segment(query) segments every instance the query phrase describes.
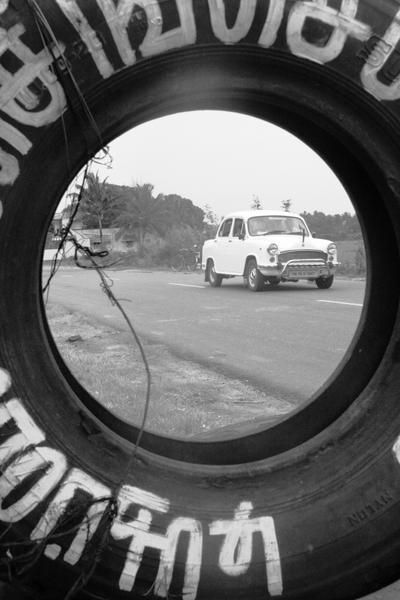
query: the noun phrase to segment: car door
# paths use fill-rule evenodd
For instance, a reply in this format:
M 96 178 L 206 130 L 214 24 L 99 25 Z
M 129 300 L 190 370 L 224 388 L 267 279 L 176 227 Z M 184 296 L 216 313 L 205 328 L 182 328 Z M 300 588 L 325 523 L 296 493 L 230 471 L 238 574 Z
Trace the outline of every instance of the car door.
M 228 265 L 229 248 L 230 244 L 229 243 L 230 235 L 232 227 L 233 219 L 231 218 L 226 218 L 222 223 L 217 233 L 215 241 L 215 246 L 213 254 L 214 258 L 215 268 L 218 273 L 226 273 Z
M 241 218 L 235 218 L 228 240 L 226 258 L 226 268 L 225 272 L 231 274 L 240 275 L 243 273 L 244 257 L 245 253 L 244 234 L 245 229 L 244 220 Z

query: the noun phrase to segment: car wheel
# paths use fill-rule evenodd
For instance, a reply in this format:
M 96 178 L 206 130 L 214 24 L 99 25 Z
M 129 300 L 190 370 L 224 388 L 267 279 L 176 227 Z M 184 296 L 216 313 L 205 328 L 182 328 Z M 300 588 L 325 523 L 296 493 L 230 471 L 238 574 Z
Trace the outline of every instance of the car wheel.
M 320 289 L 329 289 L 332 285 L 334 280 L 334 276 L 332 275 L 328 277 L 320 277 L 315 280 L 316 286 Z
M 220 287 L 222 283 L 223 278 L 222 275 L 218 274 L 215 269 L 215 266 L 213 261 L 209 261 L 208 266 L 208 280 L 211 287 Z
M 271 287 L 276 287 L 280 284 L 281 280 L 277 277 L 267 277 L 266 279 L 266 283 Z
M 247 271 L 248 289 L 254 292 L 257 292 L 262 290 L 264 286 L 264 278 L 257 266 L 257 263 L 255 259 L 249 259 L 247 267 Z

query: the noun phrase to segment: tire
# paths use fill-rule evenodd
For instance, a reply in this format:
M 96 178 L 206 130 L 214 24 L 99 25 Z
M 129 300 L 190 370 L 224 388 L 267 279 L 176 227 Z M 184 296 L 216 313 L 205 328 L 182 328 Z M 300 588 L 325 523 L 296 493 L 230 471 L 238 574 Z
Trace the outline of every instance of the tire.
M 266 279 L 267 282 L 270 287 L 276 287 L 280 284 L 281 280 L 279 278 L 275 277 L 271 277 Z
M 315 280 L 316 286 L 320 289 L 329 289 L 332 285 L 334 280 L 334 276 L 332 275 L 328 277 L 320 277 Z
M 399 271 L 400 241 L 400 93 L 397 54 L 399 5 L 396 0 L 331 2 L 237 2 L 164 0 L 136 4 L 133 13 L 114 14 L 120 3 L 102 1 L 68 2 L 49 0 L 30 2 L 1 2 L 2 50 L 0 141 L 0 395 L 0 497 L 0 579 L 21 583 L 36 598 L 60 599 L 80 587 L 83 598 L 185 597 L 191 600 L 221 599 L 348 600 L 359 598 L 397 579 L 400 574 L 400 417 L 398 407 L 400 380 L 400 282 L 392 274 Z M 132 126 L 175 112 L 210 108 L 247 113 L 285 127 L 314 148 L 337 174 L 353 199 L 364 232 L 368 259 L 367 296 L 358 331 L 336 372 L 307 403 L 274 424 L 228 440 L 190 442 L 144 432 L 137 450 L 138 430 L 97 403 L 77 382 L 64 363 L 49 332 L 40 290 L 41 252 L 51 215 L 75 173 L 103 146 Z
M 257 292 L 262 290 L 264 286 L 264 278 L 260 272 L 257 267 L 257 262 L 253 259 L 249 259 L 246 270 L 247 272 L 247 285 L 248 289 L 254 292 Z
M 211 287 L 221 287 L 222 281 L 223 278 L 221 274 L 216 273 L 214 263 L 213 261 L 209 261 L 207 268 L 208 270 L 208 281 Z

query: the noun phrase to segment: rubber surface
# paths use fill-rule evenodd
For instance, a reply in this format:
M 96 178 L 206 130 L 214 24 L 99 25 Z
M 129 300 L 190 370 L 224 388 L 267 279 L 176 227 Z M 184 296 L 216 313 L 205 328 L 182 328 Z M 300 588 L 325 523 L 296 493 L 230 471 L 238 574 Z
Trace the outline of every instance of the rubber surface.
M 378 3 L 366 0 L 230 0 L 97 1 L 51 0 L 4 0 L 0 2 L 1 39 L 0 54 L 0 291 L 0 522 L 0 577 L 22 582 L 35 598 L 64 598 L 76 591 L 84 598 L 183 597 L 187 599 L 227 599 L 347 600 L 359 597 L 400 576 L 400 417 L 398 407 L 400 380 L 399 309 L 400 137 L 399 4 L 393 0 Z M 72 177 L 106 143 L 128 129 L 147 120 L 178 111 L 210 108 L 248 113 L 283 126 L 312 146 L 334 169 L 351 196 L 362 225 L 368 257 L 367 298 L 359 329 L 339 368 L 307 406 L 267 429 L 233 440 L 191 443 L 145 433 L 136 457 L 131 458 L 137 431 L 96 403 L 75 380 L 61 360 L 48 331 L 40 290 L 41 252 L 54 209 Z

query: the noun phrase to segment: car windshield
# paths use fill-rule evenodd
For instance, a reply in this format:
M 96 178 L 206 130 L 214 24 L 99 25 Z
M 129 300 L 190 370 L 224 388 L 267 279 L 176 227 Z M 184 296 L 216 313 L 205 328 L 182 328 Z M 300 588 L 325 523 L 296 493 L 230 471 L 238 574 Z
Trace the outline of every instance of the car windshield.
M 258 236 L 276 234 L 303 235 L 308 236 L 309 233 L 302 220 L 296 217 L 288 216 L 263 216 L 262 215 L 253 217 L 248 220 L 248 230 L 250 235 L 254 236 Z

